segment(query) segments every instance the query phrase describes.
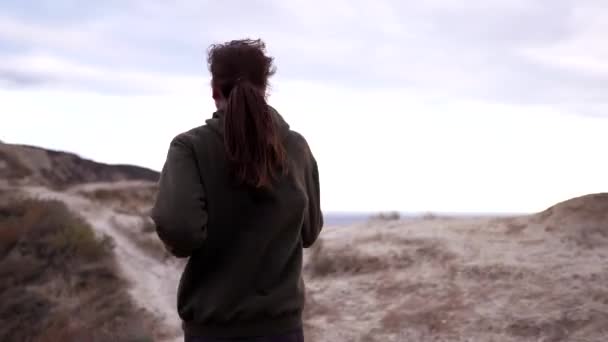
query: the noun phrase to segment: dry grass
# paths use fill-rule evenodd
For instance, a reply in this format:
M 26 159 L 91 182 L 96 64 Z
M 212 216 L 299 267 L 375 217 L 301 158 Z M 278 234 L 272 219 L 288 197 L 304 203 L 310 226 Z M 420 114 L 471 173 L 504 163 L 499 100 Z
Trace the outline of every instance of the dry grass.
M 552 207 L 534 217 L 534 221 L 545 227 L 545 231 L 550 231 L 557 235 L 572 248 L 593 249 L 597 248 L 602 249 L 608 248 L 608 194 L 604 193 L 584 196 L 570 200 Z
M 327 231 L 318 245 L 307 251 L 305 269 L 307 281 L 306 332 L 311 341 L 495 341 L 504 342 L 569 341 L 603 342 L 608 334 L 608 270 L 605 266 L 608 259 L 608 215 L 608 200 L 600 197 L 560 205 L 539 216 L 489 219 L 452 219 L 401 221 L 398 225 L 377 221 L 353 230 Z
M 424 260 L 436 263 L 440 266 L 444 265 L 455 257 L 445 249 L 440 241 L 428 239 L 409 239 L 396 236 L 392 234 L 374 234 L 357 240 L 353 244 L 329 249 L 325 247 L 323 240 L 318 240 L 309 251 L 309 261 L 305 266 L 305 271 L 313 277 L 341 277 L 380 272 L 384 272 L 390 269 L 403 270 L 415 264 Z M 361 246 L 366 244 L 372 245 L 384 245 L 389 248 L 383 251 L 373 248 L 362 249 L 354 246 Z M 390 244 L 395 244 L 392 249 Z
M 365 274 L 379 270 L 385 264 L 379 257 L 371 255 L 367 255 L 350 250 L 346 248 L 338 250 L 324 251 L 322 241 L 318 241 L 311 251 L 311 261 L 307 266 L 307 270 L 311 275 L 316 277 L 337 276 L 344 276 L 353 275 L 361 273 Z M 405 260 L 408 262 L 411 260 Z
M 498 220 L 498 224 L 502 223 L 502 225 L 506 227 L 506 231 L 504 231 L 508 234 L 519 234 L 523 232 L 528 226 L 528 222 L 519 218 L 508 218 L 506 219 Z
M 117 229 L 128 237 L 134 244 L 148 255 L 153 257 L 160 262 L 164 262 L 171 258 L 171 254 L 166 249 L 160 239 L 158 238 L 154 224 L 150 217 L 146 216 L 140 216 L 139 221 L 135 224 L 126 224 L 120 220 L 113 216 L 112 223 Z
M 401 216 L 399 212 L 394 211 L 392 212 L 381 212 L 375 215 L 370 218 L 370 221 L 394 221 L 398 220 L 402 217 Z
M 136 309 L 126 291 L 126 284 L 118 275 L 110 239 L 98 238 L 84 220 L 70 212 L 61 201 L 22 200 L 3 205 L 0 209 L 0 313 L 0 341 L 152 341 L 149 332 L 152 323 L 149 314 Z
M 0 179 L 7 179 L 9 180 L 23 178 L 28 176 L 32 174 L 31 170 L 24 165 L 18 158 L 18 157 L 6 150 L 0 144 Z
M 158 191 L 156 184 L 151 184 L 149 185 L 144 185 L 119 188 L 100 188 L 89 191 L 81 191 L 80 194 L 88 198 L 110 207 L 120 213 L 136 215 L 146 215 L 151 207 Z

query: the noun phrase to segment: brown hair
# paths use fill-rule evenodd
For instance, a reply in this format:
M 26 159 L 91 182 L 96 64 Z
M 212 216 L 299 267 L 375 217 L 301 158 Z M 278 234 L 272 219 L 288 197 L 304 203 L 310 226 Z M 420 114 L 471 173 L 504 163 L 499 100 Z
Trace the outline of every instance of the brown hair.
M 227 101 L 227 105 L 225 109 L 224 136 L 224 144 L 231 170 L 238 181 L 258 188 L 271 186 L 272 180 L 281 172 L 285 171 L 286 155 L 278 129 L 266 101 L 265 93 L 268 85 L 268 80 L 276 71 L 273 62 L 273 58 L 266 55 L 265 44 L 260 40 L 245 39 L 232 41 L 222 44 L 211 45 L 208 51 L 208 66 L 212 76 L 212 85 L 214 92 L 219 91 Z

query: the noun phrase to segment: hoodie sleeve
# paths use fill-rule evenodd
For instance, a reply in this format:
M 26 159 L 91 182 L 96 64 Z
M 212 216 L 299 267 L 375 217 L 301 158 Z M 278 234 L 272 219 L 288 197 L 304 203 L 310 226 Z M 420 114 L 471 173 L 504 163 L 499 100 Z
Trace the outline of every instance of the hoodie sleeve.
M 194 251 L 202 247 L 206 237 L 207 214 L 205 193 L 192 147 L 186 139 L 186 135 L 182 134 L 173 139 L 170 145 L 166 160 L 162 170 L 159 182 L 159 191 L 151 215 L 156 227 L 157 234 L 170 252 L 177 257 L 190 257 Z
M 311 247 L 317 239 L 320 233 L 324 223 L 324 220 L 320 204 L 320 189 L 318 165 L 311 153 L 311 161 L 312 166 L 308 175 L 307 176 L 307 188 L 309 201 L 308 208 L 308 218 L 305 222 L 302 232 L 303 247 L 306 248 Z

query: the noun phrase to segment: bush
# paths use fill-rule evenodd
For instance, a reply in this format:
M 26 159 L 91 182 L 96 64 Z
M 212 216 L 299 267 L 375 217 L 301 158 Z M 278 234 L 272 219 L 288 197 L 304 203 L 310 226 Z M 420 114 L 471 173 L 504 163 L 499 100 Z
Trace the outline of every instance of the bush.
M 162 263 L 171 257 L 171 255 L 158 237 L 156 233 L 155 225 L 151 218 L 146 216 L 140 216 L 140 223 L 134 226 L 131 222 L 127 223 L 121 221 L 119 217 L 115 216 L 112 219 L 112 225 L 122 232 L 134 243 L 142 250 L 146 252 L 150 256 L 154 257 Z
M 139 341 L 152 340 L 149 334 L 151 323 L 150 315 L 137 309 L 126 291 L 126 283 L 120 278 L 112 250 L 111 240 L 106 237 L 98 237 L 85 220 L 71 212 L 63 203 L 56 201 L 30 200 L 20 200 L 0 205 L 0 295 L 0 341 Z
M 387 266 L 387 263 L 378 256 L 368 255 L 353 248 L 348 248 L 328 249 L 324 244 L 321 238 L 310 248 L 310 258 L 308 263 L 305 267 L 305 271 L 313 277 L 341 276 L 372 273 L 381 270 Z
M 391 221 L 400 220 L 401 217 L 399 212 L 395 211 L 391 212 L 387 212 L 379 213 L 372 217 L 371 219 L 377 221 Z
M 147 233 L 156 233 L 156 226 L 154 222 L 150 217 L 146 216 L 142 216 L 142 232 Z
M 14 154 L 9 151 L 3 150 L 0 146 L 0 178 L 7 179 L 18 179 L 26 177 L 31 175 L 32 171 L 20 161 L 18 157 Z
M 147 184 L 136 186 L 129 186 L 122 188 L 101 188 L 90 191 L 81 191 L 80 194 L 101 204 L 108 206 L 121 213 L 137 215 L 146 215 L 152 206 L 158 190 L 157 184 Z
M 43 258 L 60 259 L 75 258 L 87 261 L 93 261 L 105 256 L 109 256 L 111 249 L 106 239 L 99 239 L 85 220 L 69 211 L 63 202 L 56 201 L 29 200 L 20 200 L 7 205 L 0 209 L 4 214 L 0 221 L 0 251 L 4 252 L 0 256 L 5 254 L 18 245 L 20 252 L 27 251 Z

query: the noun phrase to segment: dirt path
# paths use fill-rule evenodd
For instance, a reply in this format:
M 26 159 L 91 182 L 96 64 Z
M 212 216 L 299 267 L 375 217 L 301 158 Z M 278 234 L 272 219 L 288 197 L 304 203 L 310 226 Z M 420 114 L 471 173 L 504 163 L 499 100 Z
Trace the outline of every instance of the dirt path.
M 136 227 L 141 219 L 140 217 L 116 212 L 111 209 L 87 199 L 73 191 L 59 192 L 42 187 L 28 187 L 21 189 L 30 196 L 34 197 L 60 200 L 66 204 L 69 208 L 83 216 L 99 233 L 105 234 L 113 238 L 115 245 L 114 250 L 122 272 L 131 285 L 129 292 L 137 304 L 154 314 L 164 326 L 161 330 L 166 337 L 163 341 L 182 341 L 182 334 L 179 320 L 176 310 L 176 293 L 179 276 L 181 272 L 179 264 L 174 260 L 169 260 L 161 262 L 141 249 L 119 229 L 117 229 L 117 224 Z

